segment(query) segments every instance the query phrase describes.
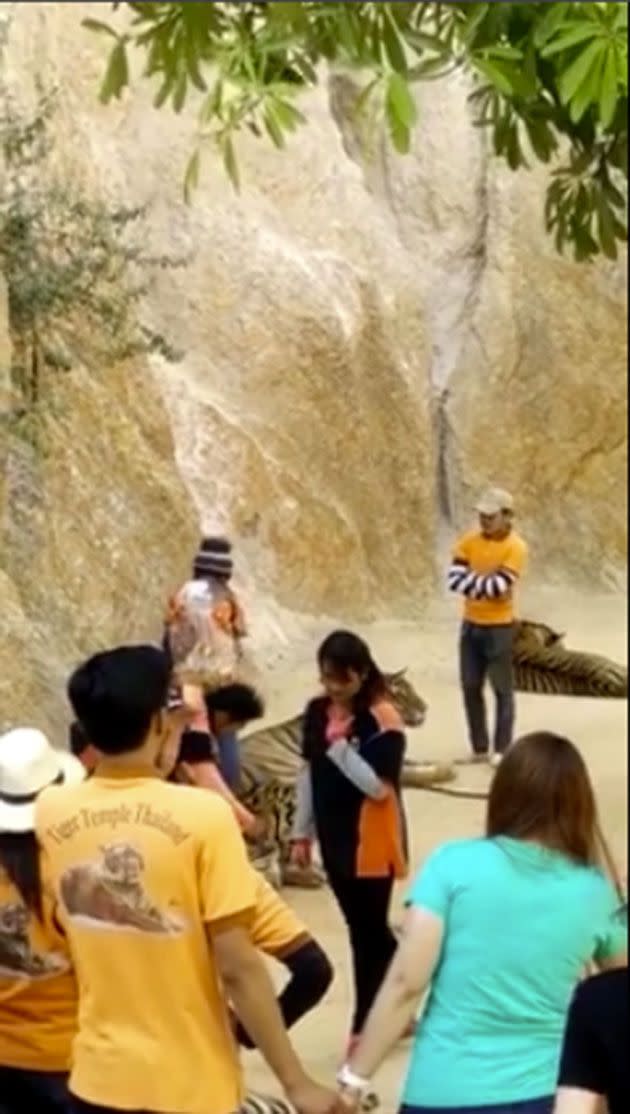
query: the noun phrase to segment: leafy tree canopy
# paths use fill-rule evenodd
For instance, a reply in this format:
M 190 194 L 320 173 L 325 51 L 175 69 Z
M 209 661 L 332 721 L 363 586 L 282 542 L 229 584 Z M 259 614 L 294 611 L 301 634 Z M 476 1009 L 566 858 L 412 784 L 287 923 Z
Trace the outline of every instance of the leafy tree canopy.
M 408 152 L 417 114 L 412 85 L 465 68 L 475 81 L 471 98 L 477 124 L 490 132 L 495 152 L 515 171 L 537 161 L 554 164 L 545 204 L 545 223 L 561 253 L 570 244 L 577 260 L 588 260 L 601 253 L 615 259 L 619 241 L 627 240 L 627 3 L 549 2 L 376 2 L 316 0 L 214 3 L 188 2 L 114 2 L 113 9 L 128 8 L 130 17 L 112 25 L 97 19 L 84 20 L 86 26 L 114 40 L 100 94 L 103 103 L 120 97 L 129 80 L 129 48 L 137 48 L 145 57 L 145 76 L 157 82 L 155 104 L 181 112 L 192 86 L 201 97 L 199 141 L 184 176 L 186 197 L 197 185 L 204 140 L 217 144 L 235 188 L 239 181 L 235 139 L 244 127 L 281 147 L 305 119 L 297 94 L 321 80 L 321 62 L 354 69 L 366 79 L 355 110 L 371 119 L 383 115 L 394 148 L 402 154 Z

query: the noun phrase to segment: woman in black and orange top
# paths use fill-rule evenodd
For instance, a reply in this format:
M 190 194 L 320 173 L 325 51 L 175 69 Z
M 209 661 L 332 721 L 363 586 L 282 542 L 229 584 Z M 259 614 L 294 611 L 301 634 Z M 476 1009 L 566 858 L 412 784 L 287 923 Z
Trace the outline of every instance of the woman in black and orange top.
M 394 880 L 406 874 L 405 824 L 400 794 L 400 778 L 405 747 L 402 723 L 389 698 L 384 678 L 373 660 L 368 646 L 352 632 L 336 631 L 319 648 L 318 661 L 325 695 L 312 701 L 306 708 L 302 752 L 306 764 L 298 783 L 298 807 L 293 836 L 293 860 L 303 866 L 308 862 L 312 837 L 316 835 L 328 880 L 348 927 L 354 968 L 355 1004 L 351 1043 L 358 1038 L 397 944 L 388 922 Z

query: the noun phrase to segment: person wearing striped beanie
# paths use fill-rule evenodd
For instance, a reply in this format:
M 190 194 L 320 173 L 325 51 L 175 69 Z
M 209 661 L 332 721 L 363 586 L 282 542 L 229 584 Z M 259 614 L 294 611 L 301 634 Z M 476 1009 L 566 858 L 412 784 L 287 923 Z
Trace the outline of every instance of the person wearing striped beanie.
M 205 735 L 209 731 L 204 695 L 241 679 L 242 641 L 247 633 L 244 611 L 231 585 L 233 569 L 232 546 L 227 538 L 214 536 L 202 538 L 192 565 L 192 576 L 170 600 L 165 621 L 165 647 L 171 658 L 174 675 L 181 686 L 186 703 L 193 706 L 196 714 L 191 729 Z M 235 788 L 240 774 L 236 739 L 221 739 L 220 770 L 230 788 Z

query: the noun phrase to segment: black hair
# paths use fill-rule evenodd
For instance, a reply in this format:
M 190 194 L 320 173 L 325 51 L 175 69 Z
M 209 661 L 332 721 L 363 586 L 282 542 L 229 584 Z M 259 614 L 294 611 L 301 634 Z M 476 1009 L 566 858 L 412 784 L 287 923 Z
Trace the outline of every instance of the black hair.
M 25 907 L 41 921 L 43 917 L 41 872 L 40 871 L 40 851 L 34 831 L 17 833 L 0 832 L 0 863 L 10 881 L 18 891 Z
M 261 717 L 264 713 L 264 704 L 261 697 L 252 686 L 241 683 L 232 683 L 205 694 L 205 702 L 207 711 L 210 718 L 217 712 L 221 712 L 229 716 L 232 722 L 244 724 Z
M 381 671 L 374 661 L 368 645 L 357 634 L 344 630 L 335 630 L 320 645 L 317 655 L 317 659 L 320 669 L 327 665 L 333 673 L 345 678 L 351 670 L 364 677 L 361 688 L 354 698 L 353 705 L 355 712 L 367 709 L 387 694 L 387 684 Z
M 166 707 L 170 678 L 169 660 L 162 650 L 152 645 L 122 646 L 95 655 L 79 667 L 71 677 L 68 686 L 68 694 L 71 705 L 85 735 L 98 750 L 107 755 L 121 755 L 138 749 L 146 739 L 154 716 Z
M 70 751 L 75 757 L 80 758 L 89 745 L 88 740 L 83 729 L 76 720 L 71 723 L 69 730 L 69 747 Z

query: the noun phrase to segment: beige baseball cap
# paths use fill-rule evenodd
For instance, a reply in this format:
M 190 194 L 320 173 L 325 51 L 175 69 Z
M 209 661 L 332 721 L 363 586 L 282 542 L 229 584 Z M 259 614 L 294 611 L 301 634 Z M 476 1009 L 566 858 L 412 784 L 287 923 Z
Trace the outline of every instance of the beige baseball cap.
M 497 487 L 490 487 L 483 492 L 476 505 L 477 512 L 484 515 L 494 515 L 504 511 L 508 511 L 512 512 L 514 508 L 514 501 L 512 495 L 505 490 Z

